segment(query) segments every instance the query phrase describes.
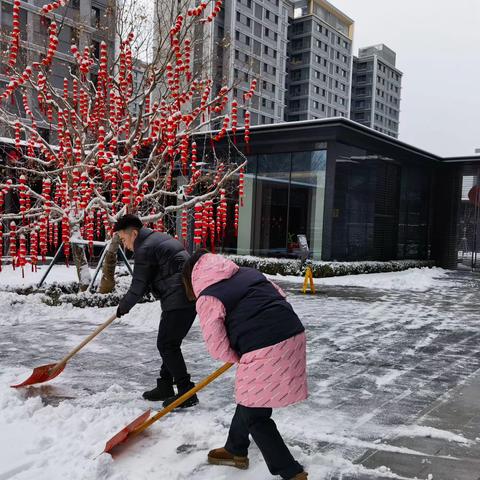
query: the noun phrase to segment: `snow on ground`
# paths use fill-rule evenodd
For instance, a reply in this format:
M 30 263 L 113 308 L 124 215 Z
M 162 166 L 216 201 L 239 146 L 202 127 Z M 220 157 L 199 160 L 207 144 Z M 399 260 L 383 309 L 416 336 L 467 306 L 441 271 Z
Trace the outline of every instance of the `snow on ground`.
M 360 287 L 387 290 L 406 290 L 425 291 L 435 287 L 438 280 L 445 280 L 448 274 L 446 270 L 439 268 L 430 268 L 426 267 L 406 270 L 399 272 L 392 272 L 372 274 L 363 274 L 314 279 L 315 285 Z M 278 279 L 295 283 L 303 283 L 303 277 L 287 276 L 278 275 L 274 276 L 270 275 L 269 278 L 273 279 Z M 442 285 L 445 286 L 445 281 Z
M 38 284 L 46 270 L 47 266 L 43 265 L 38 267 L 36 272 L 32 272 L 30 266 L 26 266 L 22 275 L 22 268 L 17 268 L 13 271 L 10 265 L 5 265 L 2 272 L 0 274 L 0 286 L 10 288 L 26 287 Z M 74 266 L 67 267 L 63 265 L 54 265 L 47 278 L 46 284 L 50 284 L 54 282 L 59 283 L 68 283 L 78 281 L 76 270 Z
M 209 449 L 224 445 L 233 410 L 233 369 L 201 392 L 199 407 L 167 415 L 113 457 L 100 453 L 109 438 L 149 407 L 159 410 L 160 404 L 150 404 L 142 400 L 141 393 L 154 385 L 160 363 L 155 345 L 160 311 L 158 303 L 142 304 L 111 326 L 69 362 L 64 372 L 53 382 L 20 390 L 11 389 L 8 385 L 26 378 L 34 367 L 58 360 L 114 312 L 114 308 L 76 308 L 69 305 L 50 307 L 41 302 L 41 295 L 24 296 L 0 290 L 0 480 L 143 480 L 172 479 L 259 480 L 272 478 L 255 446 L 250 449 L 251 468 L 247 471 L 206 465 L 205 458 Z M 448 440 L 463 448 L 472 441 L 459 434 L 417 424 L 418 416 L 423 409 L 480 367 L 478 340 L 480 333 L 476 311 L 480 281 L 474 278 L 433 270 L 370 275 L 370 289 L 361 275 L 347 278 L 354 284 L 339 287 L 326 281 L 317 297 L 298 294 L 299 283 L 278 279 L 306 326 L 308 338 L 309 399 L 301 404 L 274 411 L 274 418 L 293 454 L 307 469 L 314 480 L 338 479 L 349 474 L 401 479 L 386 467 L 373 471 L 354 463 L 364 451 L 379 449 L 394 452 L 408 452 L 428 458 L 428 454 L 386 444 L 381 440 L 395 436 L 424 436 Z M 199 328 L 196 323 L 184 343 L 184 353 L 195 381 L 206 376 L 219 366 L 206 352 Z M 0 275 L 0 284 L 8 288 L 18 279 L 7 271 Z M 58 266 L 58 278 L 66 279 L 67 274 Z M 423 286 L 415 290 L 415 278 Z

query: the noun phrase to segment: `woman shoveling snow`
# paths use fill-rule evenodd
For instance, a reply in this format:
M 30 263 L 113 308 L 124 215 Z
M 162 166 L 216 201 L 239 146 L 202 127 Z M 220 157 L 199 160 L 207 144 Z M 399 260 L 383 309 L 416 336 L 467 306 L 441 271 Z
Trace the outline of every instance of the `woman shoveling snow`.
M 237 408 L 232 421 L 225 447 L 212 450 L 208 455 L 209 464 L 226 465 L 244 469 L 249 467 L 248 452 L 250 434 L 258 446 L 271 473 L 289 480 L 307 480 L 307 474 L 299 463 L 294 459 L 271 418 L 273 408 L 284 407 L 304 400 L 307 396 L 306 365 L 306 340 L 303 326 L 281 289 L 266 279 L 264 275 L 253 269 L 241 268 L 226 258 L 202 250 L 195 253 L 184 265 L 183 278 L 187 294 L 192 300 L 196 298 L 196 307 L 205 341 L 210 354 L 217 359 L 238 364 L 235 387 Z

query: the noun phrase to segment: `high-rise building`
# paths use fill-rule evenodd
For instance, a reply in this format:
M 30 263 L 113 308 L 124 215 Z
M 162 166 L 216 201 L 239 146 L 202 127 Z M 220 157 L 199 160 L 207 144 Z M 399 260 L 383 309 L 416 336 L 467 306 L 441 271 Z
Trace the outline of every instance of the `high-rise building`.
M 249 89 L 253 79 L 257 79 L 257 89 L 248 106 L 251 116 L 251 124 L 267 124 L 283 121 L 285 114 L 285 90 L 287 66 L 287 36 L 290 6 L 290 0 L 230 0 L 224 2 L 221 12 L 214 21 L 195 28 L 192 33 L 194 44 L 194 63 L 196 72 L 203 72 L 214 81 L 214 93 L 223 85 L 233 86 L 231 98 L 238 98 L 242 104 L 243 96 Z M 157 0 L 157 12 L 162 16 L 161 4 L 166 0 Z M 244 111 L 239 109 L 239 123 L 243 120 Z M 167 9 L 168 22 L 172 13 Z M 205 16 L 210 12 L 207 8 Z M 155 23 L 160 25 L 162 20 Z
M 337 116 L 348 117 L 349 113 L 352 67 L 352 47 L 354 27 L 354 21 L 325 0 L 295 0 L 293 4 L 293 9 L 289 33 L 289 41 L 288 86 L 286 120 L 295 121 Z
M 58 34 L 59 44 L 51 68 L 50 79 L 54 88 L 63 89 L 64 78 L 70 78 L 69 70 L 78 73 L 78 68 L 75 60 L 71 52 L 71 46 L 73 42 L 82 49 L 87 46 L 91 47 L 94 55 L 99 56 L 100 46 L 101 41 L 106 41 L 112 56 L 115 50 L 114 40 L 115 18 L 115 0 L 72 0 L 65 6 L 46 16 L 41 15 L 41 7 L 52 2 L 45 0 L 32 0 L 22 2 L 20 12 L 20 47 L 16 67 L 20 72 L 26 65 L 40 60 L 45 55 L 49 36 L 48 31 L 51 20 L 55 19 L 59 30 Z M 13 0 L 0 0 L 0 45 L 2 50 L 7 50 L 9 45 L 13 22 Z M 20 92 L 16 91 L 13 102 L 8 102 L 9 110 L 23 117 L 25 115 Z M 0 59 L 0 92 L 4 89 L 9 80 L 9 72 L 7 67 L 3 62 L 7 59 L 3 55 Z M 45 122 L 39 121 L 39 133 L 46 138 L 51 136 L 50 125 Z M 36 95 L 30 95 L 30 108 L 36 113 Z M 3 134 L 7 134 L 4 124 L 0 129 Z
M 359 56 L 354 58 L 352 90 L 351 119 L 385 134 L 398 138 L 401 94 L 402 72 L 396 68 L 396 53 L 385 45 L 381 44 L 359 50 Z

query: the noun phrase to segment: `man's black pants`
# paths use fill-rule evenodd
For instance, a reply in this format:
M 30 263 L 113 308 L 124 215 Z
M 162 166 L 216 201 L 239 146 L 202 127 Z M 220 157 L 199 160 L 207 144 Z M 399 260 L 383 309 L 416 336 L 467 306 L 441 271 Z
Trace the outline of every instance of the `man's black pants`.
M 272 475 L 279 475 L 284 479 L 290 479 L 299 473 L 303 472 L 303 468 L 293 457 L 278 431 L 275 423 L 271 418 L 272 412 L 272 408 L 256 408 L 237 405 L 236 411 L 232 420 L 227 441 L 225 447 L 228 452 L 237 456 L 247 456 L 250 443 L 249 434 L 250 434 L 260 450 Z
M 181 351 L 181 344 L 191 327 L 196 316 L 195 306 L 188 308 L 162 312 L 157 339 L 157 347 L 162 359 L 162 364 L 160 372 L 160 379 L 170 383 L 175 383 L 180 391 L 185 391 L 193 386 Z

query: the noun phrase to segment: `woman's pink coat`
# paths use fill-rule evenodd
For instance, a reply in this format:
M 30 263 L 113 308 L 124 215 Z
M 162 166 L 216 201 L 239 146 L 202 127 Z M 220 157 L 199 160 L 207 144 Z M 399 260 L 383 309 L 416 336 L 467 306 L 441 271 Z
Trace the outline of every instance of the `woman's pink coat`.
M 202 291 L 212 285 L 233 276 L 240 269 L 235 263 L 219 255 L 205 254 L 196 264 L 192 273 L 192 284 L 197 300 L 196 307 L 207 348 L 212 357 L 225 362 L 238 363 L 235 389 L 236 403 L 249 407 L 282 407 L 307 399 L 306 358 L 306 340 L 304 332 L 272 346 L 249 352 L 239 357 L 230 345 L 225 325 L 225 307 L 218 299 L 211 296 L 200 296 Z M 281 294 L 286 296 L 279 287 L 273 284 Z

